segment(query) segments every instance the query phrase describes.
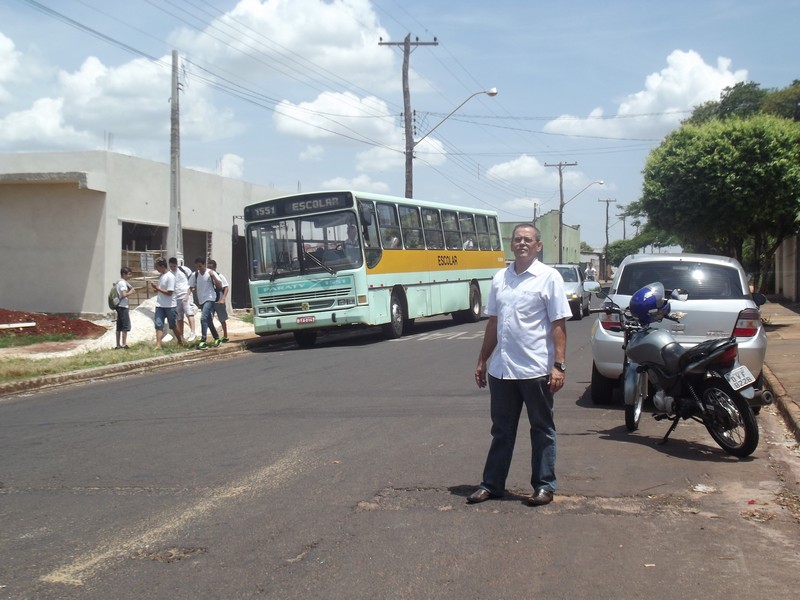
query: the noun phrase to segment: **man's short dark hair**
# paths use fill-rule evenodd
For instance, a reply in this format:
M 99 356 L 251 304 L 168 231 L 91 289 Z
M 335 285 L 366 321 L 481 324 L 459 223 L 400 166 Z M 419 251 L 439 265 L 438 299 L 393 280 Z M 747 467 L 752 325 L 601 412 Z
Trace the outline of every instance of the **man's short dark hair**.
M 194 259 L 194 264 L 200 264 L 205 265 L 206 263 L 205 258 L 201 257 L 198 257 Z
M 175 257 L 171 257 L 167 260 L 170 265 L 174 264 L 177 265 L 178 263 L 177 258 Z
M 166 268 L 167 266 L 167 261 L 162 258 L 160 258 L 155 261 L 155 264 L 158 268 L 158 266 Z

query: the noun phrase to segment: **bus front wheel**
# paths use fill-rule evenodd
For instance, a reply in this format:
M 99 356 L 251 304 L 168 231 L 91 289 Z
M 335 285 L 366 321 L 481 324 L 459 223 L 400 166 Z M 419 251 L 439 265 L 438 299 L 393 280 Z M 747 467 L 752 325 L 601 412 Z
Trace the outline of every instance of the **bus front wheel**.
M 314 346 L 316 342 L 317 336 L 317 331 L 313 330 L 299 330 L 293 332 L 294 337 L 295 341 L 299 347 L 304 348 L 309 348 Z
M 406 329 L 404 307 L 401 299 L 397 293 L 392 293 L 390 305 L 390 321 L 383 326 L 384 335 L 389 339 L 397 339 L 401 337 Z

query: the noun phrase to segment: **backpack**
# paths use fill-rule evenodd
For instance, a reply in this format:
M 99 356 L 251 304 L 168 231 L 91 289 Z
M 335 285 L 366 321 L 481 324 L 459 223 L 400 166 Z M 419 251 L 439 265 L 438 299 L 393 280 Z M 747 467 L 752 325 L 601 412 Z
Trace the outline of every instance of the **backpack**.
M 120 297 L 118 296 L 116 286 L 116 281 L 111 287 L 107 297 L 107 300 L 109 309 L 114 310 L 116 309 L 120 301 Z

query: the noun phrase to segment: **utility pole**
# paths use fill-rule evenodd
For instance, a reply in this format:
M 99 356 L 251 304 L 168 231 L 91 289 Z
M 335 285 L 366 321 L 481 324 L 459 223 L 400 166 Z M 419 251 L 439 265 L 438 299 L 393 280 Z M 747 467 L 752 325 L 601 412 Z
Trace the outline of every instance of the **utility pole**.
M 609 229 L 609 205 L 617 201 L 614 199 L 598 199 L 598 202 L 602 202 L 606 203 L 605 214 L 605 243 L 602 263 L 601 270 L 601 274 L 604 279 L 608 279 L 608 270 L 607 266 L 608 262 Z
M 179 102 L 180 84 L 178 80 L 179 68 L 179 59 L 177 51 L 172 50 L 172 84 L 171 107 L 171 128 L 170 145 L 171 149 L 170 184 L 170 206 L 169 225 L 167 233 L 167 251 L 169 255 L 177 258 L 179 264 L 183 264 L 183 253 L 180 199 L 180 115 Z
M 624 211 L 620 214 L 615 215 L 622 221 L 623 227 L 623 240 L 626 240 L 626 224 L 627 214 L 624 212 L 627 207 L 622 205 L 617 205 L 617 209 L 618 208 Z
M 545 163 L 544 167 L 557 167 L 559 174 L 559 184 L 560 200 L 559 209 L 558 232 L 558 262 L 559 264 L 563 262 L 563 216 L 564 205 L 563 178 L 563 169 L 568 166 L 577 166 L 577 162 L 568 163 L 562 162 L 554 164 Z
M 410 32 L 402 42 L 384 42 L 381 37 L 378 45 L 395 46 L 403 46 L 402 85 L 403 89 L 404 111 L 405 145 L 405 198 L 413 198 L 413 158 L 414 142 L 413 129 L 409 81 L 408 76 L 411 47 L 426 46 L 435 46 L 439 44 L 436 37 L 430 42 L 421 42 L 418 38 L 412 43 Z

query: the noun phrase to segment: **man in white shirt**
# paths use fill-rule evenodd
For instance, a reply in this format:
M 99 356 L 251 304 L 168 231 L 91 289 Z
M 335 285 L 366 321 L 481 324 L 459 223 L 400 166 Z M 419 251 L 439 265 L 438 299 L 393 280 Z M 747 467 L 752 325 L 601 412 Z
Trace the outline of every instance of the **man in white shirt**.
M 161 274 L 157 282 L 151 282 L 151 286 L 157 294 L 155 316 L 156 338 L 156 349 L 161 349 L 164 335 L 164 325 L 166 320 L 179 345 L 183 345 L 183 338 L 177 328 L 175 288 L 175 277 L 168 268 L 166 259 L 160 258 L 155 261 L 155 268 Z
M 221 283 L 221 288 L 218 292 L 218 298 L 214 306 L 214 312 L 219 320 L 223 331 L 222 333 L 221 342 L 225 343 L 229 342 L 227 324 L 228 317 L 227 310 L 227 299 L 229 291 L 229 285 L 226 277 L 217 271 L 217 264 L 215 260 L 209 259 L 207 263 L 210 269 L 215 272 Z
M 480 389 L 489 385 L 491 401 L 492 439 L 480 488 L 466 499 L 470 504 L 504 496 L 506 479 L 510 468 L 521 411 L 525 405 L 531 427 L 532 465 L 531 483 L 534 491 L 527 503 L 538 507 L 551 502 L 556 488 L 555 466 L 556 450 L 556 432 L 553 417 L 553 394 L 563 387 L 566 368 L 566 319 L 572 315 L 566 296 L 563 280 L 556 270 L 536 260 L 542 247 L 539 229 L 529 224 L 516 225 L 512 237 L 512 246 L 516 261 L 494 276 L 486 310 L 489 317 L 475 372 L 475 380 Z
M 194 317 L 196 310 L 189 287 L 188 279 L 192 272 L 188 268 L 178 265 L 177 258 L 171 257 L 168 262 L 170 270 L 175 277 L 176 312 L 178 329 L 187 342 L 191 342 L 196 339 Z M 188 335 L 184 335 L 184 321 L 188 319 L 189 327 L 189 331 Z
M 201 341 L 198 345 L 198 349 L 208 349 L 209 345 L 206 341 L 208 331 L 210 330 L 213 338 L 212 346 L 218 347 L 221 341 L 213 321 L 213 311 L 217 298 L 216 288 L 221 287 L 221 282 L 214 271 L 206 268 L 206 260 L 202 257 L 197 257 L 194 262 L 195 266 L 195 271 L 189 281 L 190 289 L 196 290 L 198 302 L 201 308 Z

